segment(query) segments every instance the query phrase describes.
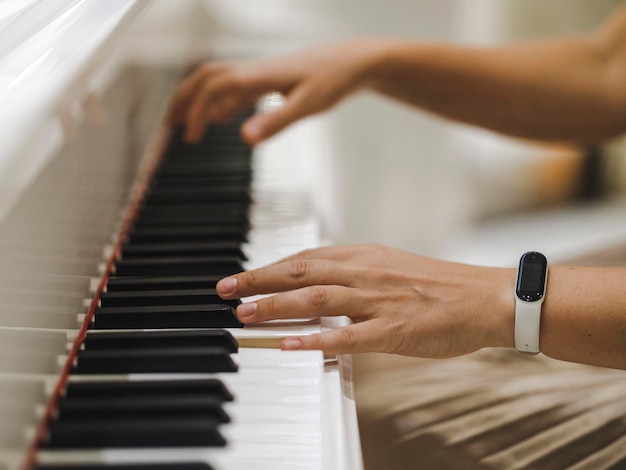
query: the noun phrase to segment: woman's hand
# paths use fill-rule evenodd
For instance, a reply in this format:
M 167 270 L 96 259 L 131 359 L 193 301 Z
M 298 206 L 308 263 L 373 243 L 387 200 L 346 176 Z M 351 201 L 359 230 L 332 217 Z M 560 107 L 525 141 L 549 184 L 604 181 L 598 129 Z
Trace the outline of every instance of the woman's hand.
M 186 140 L 193 142 L 201 137 L 207 125 L 224 121 L 241 109 L 253 105 L 264 95 L 271 92 L 281 92 L 285 97 L 284 105 L 272 113 L 255 115 L 245 123 L 242 129 L 243 138 L 250 144 L 255 144 L 275 134 L 297 120 L 328 109 L 363 85 L 378 48 L 375 41 L 361 40 L 315 48 L 284 57 L 238 63 L 207 63 L 200 66 L 184 80 L 174 97 L 168 113 L 169 125 L 186 125 Z
M 279 294 L 241 305 L 237 308 L 237 317 L 245 324 L 276 319 L 347 315 L 354 321 L 352 325 L 315 335 L 284 339 L 282 349 L 321 349 L 328 354 L 383 352 L 422 357 L 440 358 L 461 355 L 489 346 L 513 346 L 514 300 L 515 269 L 481 267 L 435 260 L 377 245 L 364 245 L 349 247 L 328 247 L 305 251 L 269 266 L 231 276 L 220 281 L 217 286 L 218 294 L 225 299 L 272 293 Z

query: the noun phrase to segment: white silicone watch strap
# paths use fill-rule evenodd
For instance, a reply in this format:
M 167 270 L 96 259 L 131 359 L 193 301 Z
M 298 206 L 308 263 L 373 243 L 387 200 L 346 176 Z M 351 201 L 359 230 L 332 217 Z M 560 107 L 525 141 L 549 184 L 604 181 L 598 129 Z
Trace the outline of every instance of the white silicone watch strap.
M 541 310 L 544 298 L 534 302 L 527 302 L 520 299 L 516 296 L 515 327 L 515 347 L 519 352 L 531 354 L 536 354 L 540 352 L 539 342 L 540 328 Z

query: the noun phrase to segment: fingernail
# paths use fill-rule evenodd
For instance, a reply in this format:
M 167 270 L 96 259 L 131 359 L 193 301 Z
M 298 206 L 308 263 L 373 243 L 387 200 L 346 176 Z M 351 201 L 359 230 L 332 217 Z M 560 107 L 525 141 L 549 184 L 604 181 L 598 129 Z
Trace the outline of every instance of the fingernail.
M 282 349 L 289 350 L 298 350 L 302 348 L 303 344 L 301 339 L 297 338 L 290 338 L 292 339 L 287 339 L 282 342 Z
M 226 294 L 230 293 L 234 291 L 237 285 L 237 279 L 233 277 L 228 277 L 221 280 L 217 283 L 216 288 L 219 293 Z
M 239 305 L 237 308 L 237 312 L 239 317 L 248 317 L 252 315 L 256 312 L 257 308 L 257 303 L 255 302 L 250 302 L 252 303 L 247 303 Z

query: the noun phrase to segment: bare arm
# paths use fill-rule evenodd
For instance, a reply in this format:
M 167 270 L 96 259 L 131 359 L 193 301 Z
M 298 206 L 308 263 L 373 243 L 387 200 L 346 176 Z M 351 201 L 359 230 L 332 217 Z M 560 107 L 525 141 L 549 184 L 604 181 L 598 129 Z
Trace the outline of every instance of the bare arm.
M 583 141 L 597 141 L 626 131 L 626 4 L 596 32 L 592 34 L 528 43 L 492 49 L 467 48 L 433 44 L 403 43 L 391 44 L 381 57 L 372 81 L 374 88 L 387 95 L 448 118 L 480 126 L 503 133 L 529 138 Z
M 227 299 L 259 294 L 279 292 L 275 296 L 240 305 L 236 311 L 243 324 L 280 318 L 346 315 L 354 321 L 353 325 L 319 334 L 286 339 L 281 346 L 285 349 L 321 349 L 330 354 L 370 352 L 375 351 L 422 357 L 441 358 L 466 354 L 485 347 L 514 347 L 515 289 L 516 269 L 492 268 L 440 261 L 376 245 L 350 247 L 329 247 L 306 251 L 270 266 L 227 278 L 218 284 L 218 294 Z M 626 269 L 582 268 L 550 266 L 547 290 L 541 317 L 540 349 L 543 353 L 558 359 L 626 370 Z
M 438 115 L 508 134 L 530 138 L 578 141 L 598 141 L 626 131 L 626 5 L 622 5 L 599 30 L 587 35 L 527 43 L 498 48 L 470 48 L 451 45 L 377 39 L 365 39 L 316 48 L 289 56 L 250 62 L 205 64 L 184 81 L 172 103 L 168 117 L 172 124 L 186 124 L 188 139 L 197 140 L 208 123 L 222 121 L 238 107 L 251 104 L 265 93 L 279 91 L 286 96 L 285 106 L 276 112 L 253 117 L 243 126 L 243 135 L 250 143 L 255 144 L 273 135 L 300 118 L 326 110 L 358 90 L 371 89 Z
M 559 359 L 622 369 L 626 369 L 626 269 L 610 268 L 591 268 L 556 266 L 550 268 L 547 294 L 542 311 L 541 330 L 541 348 L 546 355 Z

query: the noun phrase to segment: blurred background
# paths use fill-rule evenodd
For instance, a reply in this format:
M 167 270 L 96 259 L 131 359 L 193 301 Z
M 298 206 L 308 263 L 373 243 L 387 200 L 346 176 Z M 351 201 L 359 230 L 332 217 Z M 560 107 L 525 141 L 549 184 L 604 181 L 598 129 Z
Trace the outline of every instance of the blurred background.
M 588 166 L 592 161 L 594 173 L 605 171 L 607 149 L 619 145 L 602 146 L 602 162 L 587 156 L 600 149 L 583 149 L 562 145 L 518 141 L 466 126 L 457 125 L 366 93 L 348 100 L 334 110 L 299 124 L 299 150 L 315 161 L 315 207 L 322 220 L 324 241 L 344 244 L 376 242 L 424 254 L 484 264 L 514 265 L 520 253 L 530 249 L 544 250 L 552 260 L 563 261 L 626 241 L 626 220 L 618 187 L 608 181 L 589 181 Z M 376 0 L 258 0 L 254 2 L 227 0 L 194 0 L 175 2 L 157 1 L 142 21 L 133 42 L 136 52 L 134 61 L 188 64 L 201 59 L 239 59 L 280 54 L 320 43 L 361 36 L 383 36 L 454 42 L 484 46 L 589 30 L 597 26 L 619 4 L 619 0 L 524 0 L 395 0 L 389 3 Z

